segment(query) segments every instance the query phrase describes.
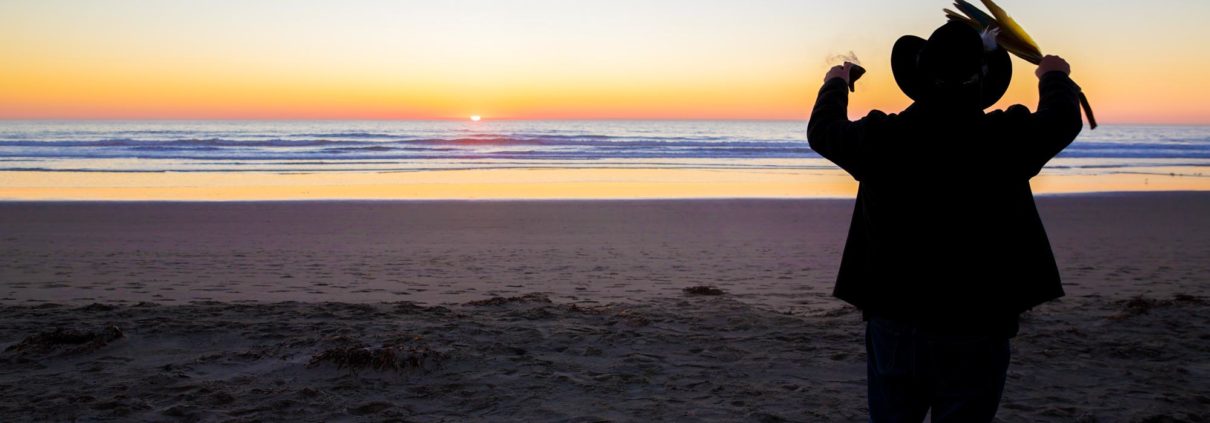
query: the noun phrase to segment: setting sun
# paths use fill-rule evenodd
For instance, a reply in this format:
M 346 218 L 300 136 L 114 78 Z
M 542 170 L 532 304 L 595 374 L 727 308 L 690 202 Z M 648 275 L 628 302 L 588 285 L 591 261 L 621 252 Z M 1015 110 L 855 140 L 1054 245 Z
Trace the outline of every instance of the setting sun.
M 470 115 L 470 120 L 473 121 L 477 122 L 481 120 L 481 116 L 477 115 L 472 115 L 471 117 Z

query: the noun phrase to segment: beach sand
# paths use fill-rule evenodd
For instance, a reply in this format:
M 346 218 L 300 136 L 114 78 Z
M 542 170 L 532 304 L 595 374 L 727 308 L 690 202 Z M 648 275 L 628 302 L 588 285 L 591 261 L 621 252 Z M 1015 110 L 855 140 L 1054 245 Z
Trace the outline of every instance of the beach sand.
M 860 421 L 865 419 L 864 327 L 858 311 L 829 296 L 852 212 L 853 200 L 741 200 L 154 203 L 0 203 L 0 421 L 52 420 L 323 421 Z M 1069 295 L 1024 314 L 999 414 L 1000 421 L 1210 421 L 1210 192 L 1153 192 L 1039 196 L 1038 203 Z M 723 295 L 690 295 L 682 289 L 702 285 L 718 287 Z

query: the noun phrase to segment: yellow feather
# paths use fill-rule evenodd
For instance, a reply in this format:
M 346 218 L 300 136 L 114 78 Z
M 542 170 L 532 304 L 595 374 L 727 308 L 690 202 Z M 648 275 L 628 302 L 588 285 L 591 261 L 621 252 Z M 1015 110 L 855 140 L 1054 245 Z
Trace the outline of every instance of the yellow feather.
M 948 9 L 943 9 L 947 16 L 949 18 L 966 24 L 977 30 L 982 30 L 981 26 L 978 23 L 971 19 L 958 13 Z
M 997 42 L 1006 50 L 1016 55 L 1026 61 L 1036 65 L 1041 61 L 1042 57 L 1040 53 L 1033 51 L 1032 47 L 1025 45 L 1023 41 L 1013 36 L 1002 33 L 997 37 Z
M 1041 59 L 1042 55 L 1041 51 L 1037 44 L 1013 18 L 991 0 L 982 0 L 983 5 L 993 14 L 1001 29 L 1001 35 L 1014 39 L 1014 48 L 1021 51 L 1010 50 L 1029 61 L 1033 58 Z

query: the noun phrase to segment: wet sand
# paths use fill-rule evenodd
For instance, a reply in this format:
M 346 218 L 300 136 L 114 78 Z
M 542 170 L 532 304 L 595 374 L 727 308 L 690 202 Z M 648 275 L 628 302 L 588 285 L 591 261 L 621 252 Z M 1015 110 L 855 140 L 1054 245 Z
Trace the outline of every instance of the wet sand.
M 217 203 L 0 203 L 0 372 L 0 420 L 167 420 L 213 421 L 302 420 L 511 421 L 860 421 L 865 415 L 865 360 L 860 313 L 829 296 L 852 209 L 852 200 L 798 200 L 506 201 Z M 1159 192 L 1039 196 L 1038 203 L 1069 294 L 1024 315 L 999 417 L 1003 421 L 1188 421 L 1210 420 L 1210 297 L 1210 193 Z M 723 296 L 689 295 L 682 289 L 700 284 L 719 287 Z
M 277 172 L 259 171 L 219 172 L 0 171 L 0 201 L 167 201 L 396 200 L 459 200 L 574 199 L 585 200 L 615 199 L 854 198 L 859 184 L 850 175 L 827 160 L 822 158 L 801 160 L 745 159 L 750 168 L 663 168 L 639 164 L 625 168 L 552 168 L 534 167 L 460 170 Z M 1064 194 L 1101 192 L 1210 191 L 1210 175 L 1206 175 L 1204 166 L 1179 165 L 1131 166 L 1127 168 L 1100 167 L 1082 159 L 1056 159 L 1029 182 L 1034 194 Z M 760 168 L 761 164 L 783 168 Z M 947 181 L 937 181 L 938 186 L 945 186 Z

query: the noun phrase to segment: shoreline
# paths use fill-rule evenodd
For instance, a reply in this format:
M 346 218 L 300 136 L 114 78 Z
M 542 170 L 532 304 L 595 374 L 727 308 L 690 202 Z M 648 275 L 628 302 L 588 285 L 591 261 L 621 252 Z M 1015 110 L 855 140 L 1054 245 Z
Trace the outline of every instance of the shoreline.
M 854 196 L 817 197 L 743 196 L 721 197 L 602 197 L 598 198 L 576 197 L 508 198 L 330 198 L 219 200 L 160 200 L 156 199 L 136 200 L 117 199 L 111 200 L 65 199 L 39 200 L 0 199 L 0 204 L 22 204 L 86 203 L 107 204 L 130 203 L 163 203 L 167 204 L 182 203 L 216 204 L 227 203 L 357 203 L 425 203 L 448 202 L 584 202 L 701 201 L 799 201 L 854 199 Z M 1122 190 L 1059 192 L 1036 192 L 1032 194 L 1036 197 L 1103 196 L 1162 195 L 1201 194 L 1210 190 Z
M 739 201 L 768 202 L 855 201 L 855 194 L 850 196 L 772 197 L 737 196 L 733 197 L 660 197 L 556 198 L 339 198 L 292 199 L 198 200 L 183 199 L 179 200 L 152 199 L 144 200 L 118 199 L 55 199 L 39 200 L 17 199 L 0 199 L 0 205 L 133 205 L 142 204 L 183 205 L 196 204 L 201 205 L 244 204 L 416 204 L 463 203 L 467 204 L 486 203 L 552 204 L 559 203 L 660 203 L 683 202 L 734 202 Z M 1101 197 L 1113 198 L 1139 196 L 1173 196 L 1210 194 L 1210 190 L 1111 190 L 1106 191 L 1054 192 L 1033 193 L 1035 199 L 1051 199 Z
M 63 201 L 86 200 L 161 201 L 398 200 L 518 200 L 541 199 L 563 200 L 630 199 L 848 198 L 856 195 L 859 183 L 841 169 L 650 169 L 596 168 L 560 169 L 535 168 L 521 169 L 439 170 L 397 173 L 341 172 L 284 174 L 269 172 L 179 172 L 149 173 L 0 171 L 0 201 Z M 1210 191 L 1210 177 L 1203 176 L 1201 167 L 1140 167 L 1129 172 L 1097 174 L 1042 173 L 1029 181 L 1035 195 L 1099 192 Z M 938 187 L 947 181 L 937 180 Z
M 446 203 L 573 203 L 615 202 L 620 203 L 661 202 L 772 201 L 792 202 L 801 201 L 855 201 L 855 194 L 851 195 L 796 197 L 771 196 L 767 197 L 751 196 L 685 197 L 613 197 L 591 198 L 568 197 L 530 198 L 307 198 L 285 199 L 215 199 L 211 200 L 193 199 L 144 199 L 8 199 L 0 198 L 0 205 L 23 205 L 44 204 L 49 205 L 92 204 L 96 205 L 113 204 L 325 204 L 423 204 Z M 1210 190 L 1119 190 L 1064 192 L 1033 192 L 1034 199 L 1059 198 L 1152 196 L 1181 195 L 1210 193 Z

